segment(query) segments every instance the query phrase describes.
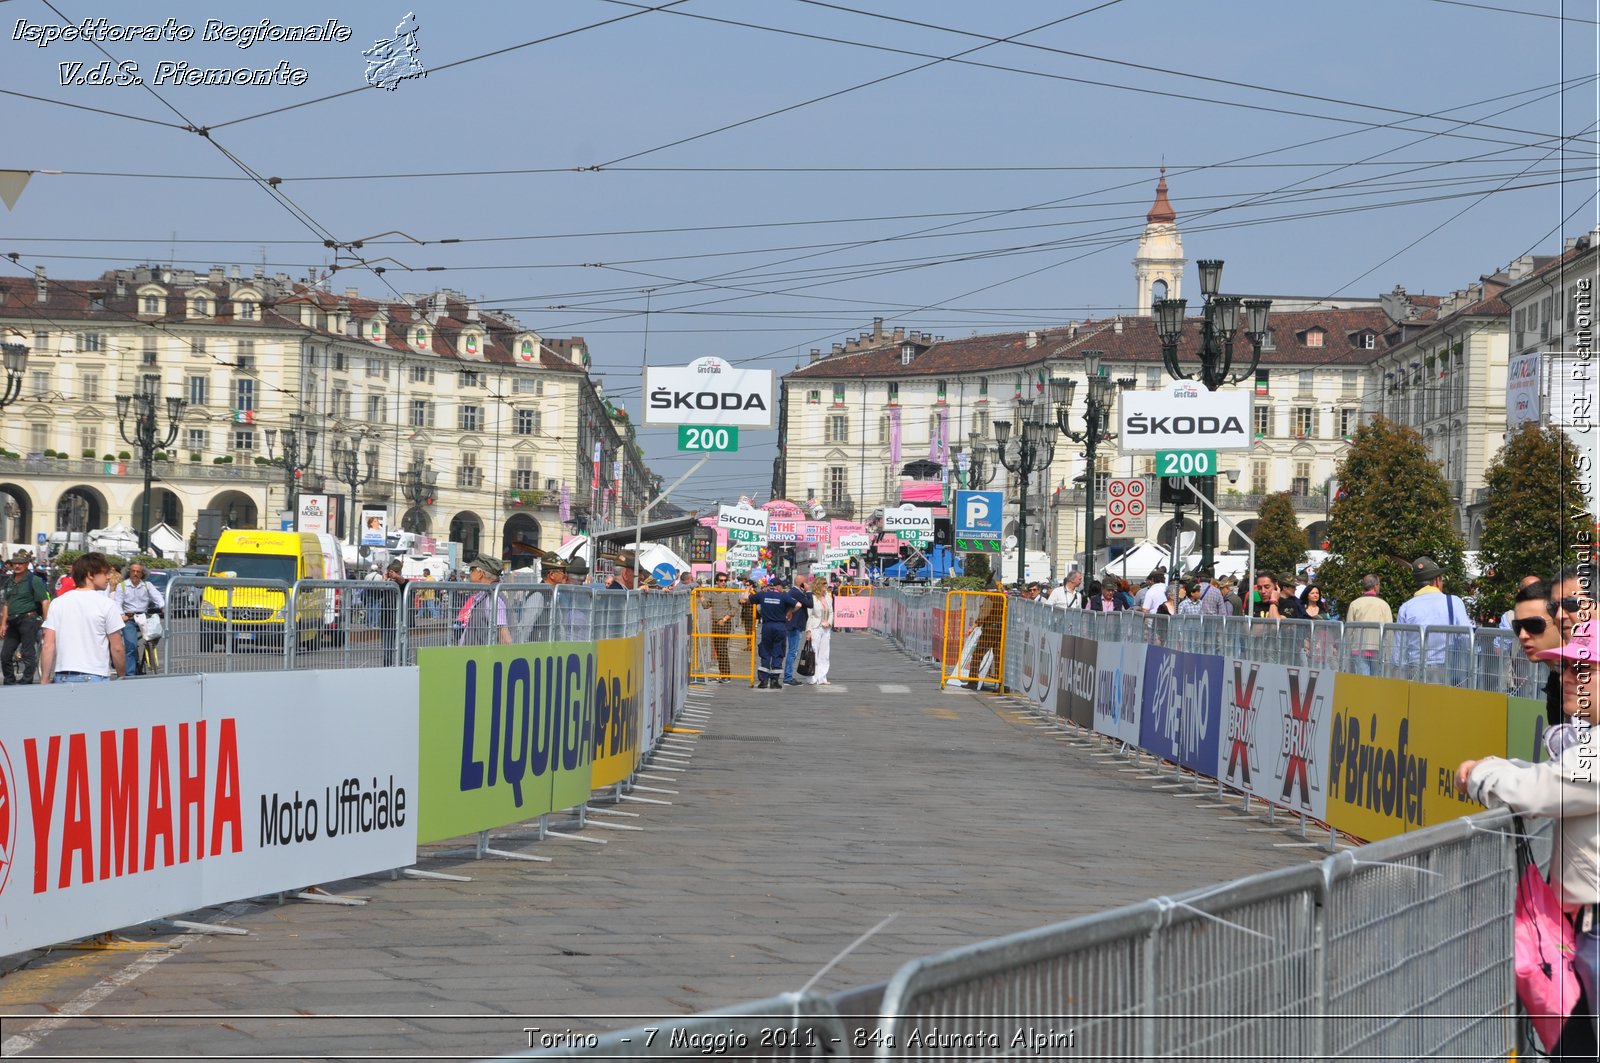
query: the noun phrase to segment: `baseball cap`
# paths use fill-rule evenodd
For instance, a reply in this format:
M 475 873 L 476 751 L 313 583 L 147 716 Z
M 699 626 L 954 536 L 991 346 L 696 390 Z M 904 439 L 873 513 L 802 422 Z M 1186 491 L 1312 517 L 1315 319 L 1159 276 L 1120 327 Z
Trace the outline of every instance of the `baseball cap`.
M 1573 637 L 1561 646 L 1541 651 L 1535 654 L 1535 659 L 1543 661 L 1585 661 L 1593 663 L 1600 659 L 1596 652 L 1600 650 L 1600 628 L 1597 628 L 1594 619 L 1577 623 L 1573 630 Z
M 1432 558 L 1424 556 L 1416 559 L 1411 566 L 1413 578 L 1420 584 L 1430 582 L 1443 574 L 1443 570 Z

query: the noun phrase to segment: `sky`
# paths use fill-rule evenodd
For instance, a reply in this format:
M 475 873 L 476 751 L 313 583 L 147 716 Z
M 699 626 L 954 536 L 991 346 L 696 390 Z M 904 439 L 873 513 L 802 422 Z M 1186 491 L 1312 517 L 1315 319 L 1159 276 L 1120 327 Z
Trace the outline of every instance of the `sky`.
M 585 336 L 609 398 L 638 413 L 639 369 L 714 355 L 781 374 L 884 317 L 887 324 L 949 337 L 1056 325 L 1130 310 L 1133 252 L 1163 163 L 1193 276 L 1195 259 L 1224 258 L 1228 293 L 1369 297 L 1401 284 L 1414 293 L 1442 294 L 1596 226 L 1600 111 L 1595 0 L 1359 0 L 1327 5 L 1236 0 L 1209 5 L 1152 0 L 968 3 L 940 0 L 592 0 L 334 5 L 286 2 L 246 5 L 0 0 L 0 168 L 37 171 L 13 209 L 0 214 L 0 271 L 79 279 L 135 263 L 264 265 L 297 278 L 333 269 L 332 287 L 383 299 L 450 286 L 551 337 Z M 739 454 L 718 456 L 673 496 L 686 507 L 768 492 L 777 433 L 742 432 Z M 364 53 L 410 16 L 422 75 L 374 88 Z M 50 40 L 45 33 L 96 18 L 157 27 L 162 40 Z M 669 482 L 690 466 L 672 428 L 641 428 L 648 463 Z M 338 40 L 241 42 L 240 27 L 324 25 L 335 8 Z M 273 70 L 271 85 L 182 84 L 183 67 Z M 96 84 L 91 69 L 133 63 L 143 83 Z

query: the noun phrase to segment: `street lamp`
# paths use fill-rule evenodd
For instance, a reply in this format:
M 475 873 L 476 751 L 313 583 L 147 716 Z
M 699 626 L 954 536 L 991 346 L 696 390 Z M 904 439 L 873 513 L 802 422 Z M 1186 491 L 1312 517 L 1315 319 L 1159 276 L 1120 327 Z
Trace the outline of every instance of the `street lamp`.
M 1053 458 L 1054 443 L 1052 426 L 1033 417 L 1033 400 L 1019 400 L 1020 419 L 1016 438 L 1011 437 L 1012 422 L 998 419 L 994 424 L 998 459 L 1006 469 L 1020 476 L 1018 535 L 1018 562 L 1017 583 L 1025 583 L 1026 563 L 1027 501 L 1029 483 L 1035 472 L 1049 466 Z
M 169 447 L 175 442 L 187 403 L 183 398 L 171 397 L 166 399 L 167 426 L 164 431 L 158 431 L 157 422 L 160 404 L 154 390 L 143 390 L 131 395 L 118 395 L 115 399 L 121 438 L 137 450 L 143 473 L 144 489 L 139 539 L 141 553 L 148 553 L 152 495 L 153 459 L 156 451 Z M 10 354 L 8 350 L 6 357 L 10 374 Z
M 1084 569 L 1089 579 L 1094 576 L 1095 532 L 1096 453 L 1100 443 L 1116 439 L 1116 433 L 1109 431 L 1110 413 L 1116 390 L 1126 391 L 1134 385 L 1134 378 L 1120 378 L 1113 383 L 1104 364 L 1102 351 L 1090 350 L 1084 352 L 1084 363 L 1087 380 L 1086 406 L 1083 414 L 1084 430 L 1076 433 L 1069 428 L 1077 381 L 1072 379 L 1054 377 L 1051 381 L 1051 392 L 1056 405 L 1056 427 L 1068 439 L 1085 446 L 1086 466 L 1085 497 Z
M 20 396 L 24 374 L 30 349 L 25 345 L 14 343 L 0 344 L 0 354 L 3 358 L 6 375 L 4 390 L 0 394 L 0 408 L 10 405 Z
M 315 455 L 318 436 L 316 429 L 306 430 L 304 426 L 304 416 L 298 412 L 290 415 L 290 428 L 282 431 L 283 456 L 286 508 L 293 514 L 298 526 L 297 489 L 301 475 L 311 466 Z M 276 429 L 268 428 L 264 431 L 269 460 L 274 460 L 274 446 L 279 433 Z M 302 438 L 304 442 L 304 451 L 302 456 L 301 445 Z
M 361 470 L 361 455 L 354 443 L 336 445 L 333 452 L 334 478 L 350 486 L 349 534 L 351 545 L 359 545 L 359 512 L 355 509 L 358 490 L 374 479 L 376 474 L 375 464 L 370 454 L 367 458 L 365 476 Z
M 422 533 L 418 510 L 432 501 L 438 480 L 438 473 L 432 469 L 431 464 L 426 465 L 420 460 L 416 460 L 407 468 L 402 484 L 405 496 L 411 504 L 402 523 L 402 530 L 414 533 Z
M 1267 331 L 1271 301 L 1267 299 L 1247 299 L 1219 294 L 1223 260 L 1201 260 L 1198 264 L 1204 304 L 1197 356 L 1199 363 L 1199 373 L 1184 371 L 1180 365 L 1178 348 L 1186 326 L 1186 299 L 1164 299 L 1154 302 L 1153 311 L 1167 371 L 1174 379 L 1199 379 L 1209 392 L 1254 377 Z M 1217 533 L 1215 510 L 1215 476 L 1201 478 L 1194 488 L 1213 505 L 1203 507 L 1201 567 L 1207 569 L 1213 567 Z M 1244 335 L 1250 346 L 1249 364 L 1235 373 L 1233 366 L 1235 338 L 1239 330 L 1241 307 L 1244 312 Z

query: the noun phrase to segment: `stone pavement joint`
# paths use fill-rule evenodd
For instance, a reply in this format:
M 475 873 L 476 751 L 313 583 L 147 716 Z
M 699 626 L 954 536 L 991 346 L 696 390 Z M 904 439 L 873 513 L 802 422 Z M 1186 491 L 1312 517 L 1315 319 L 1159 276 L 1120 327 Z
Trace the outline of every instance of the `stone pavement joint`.
M 37 1037 L 32 1050 L 52 1055 L 208 1055 L 235 1050 L 331 1057 L 344 1053 L 495 1055 L 523 1050 L 522 1026 L 598 1031 L 798 990 L 862 933 L 892 914 L 898 917 L 830 969 L 812 991 L 830 993 L 886 980 L 905 962 L 937 951 L 1319 857 L 1319 850 L 1278 846 L 1298 839 L 1296 821 L 1284 815 L 1277 830 L 1253 834 L 1211 790 L 1179 795 L 1137 780 L 1099 742 L 1066 742 L 1013 702 L 965 691 L 939 691 L 937 669 L 911 661 L 874 634 L 852 634 L 834 638 L 832 686 L 765 691 L 713 683 L 692 733 L 678 735 L 690 754 L 672 778 L 672 805 L 628 804 L 643 832 L 605 831 L 607 845 L 494 841 L 554 858 L 552 863 L 437 858 L 427 847 L 418 866 L 469 875 L 470 883 L 372 876 L 327 887 L 373 898 L 363 909 L 254 901 L 197 916 L 251 930 L 249 937 L 178 936 L 179 947 L 123 984 L 105 985 L 129 966 L 128 954 L 36 953 L 0 959 L 0 1039 Z M 99 994 L 88 1013 L 34 1036 L 28 1027 L 92 990 Z M 510 827 L 506 838 L 537 832 Z

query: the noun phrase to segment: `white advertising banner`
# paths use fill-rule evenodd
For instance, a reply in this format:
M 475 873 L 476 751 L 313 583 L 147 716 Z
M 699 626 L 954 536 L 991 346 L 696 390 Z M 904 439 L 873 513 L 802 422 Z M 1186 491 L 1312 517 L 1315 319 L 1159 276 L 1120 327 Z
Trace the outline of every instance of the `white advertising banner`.
M 1098 648 L 1097 674 L 1095 687 L 1094 728 L 1097 732 L 1137 746 L 1140 737 L 1141 707 L 1140 689 L 1145 667 L 1145 645 L 1101 641 Z
M 886 508 L 883 513 L 883 527 L 885 532 L 896 535 L 901 543 L 920 548 L 930 545 L 933 539 L 934 523 L 933 513 L 930 509 L 909 505 L 904 505 L 893 508 Z
M 1251 393 L 1242 389 L 1211 392 L 1192 382 L 1180 382 L 1160 391 L 1125 391 L 1119 396 L 1120 434 L 1117 445 L 1124 452 L 1146 452 L 1192 450 L 1249 450 L 1251 445 Z
M 736 507 L 723 505 L 718 508 L 717 528 L 726 530 L 729 547 L 739 544 L 759 544 L 768 542 L 769 514 L 765 510 L 740 506 Z
M 0 954 L 10 954 L 220 903 L 408 865 L 415 861 L 419 686 L 416 668 L 173 677 L 126 683 L 19 688 L 0 717 Z
M 867 552 L 871 543 L 871 536 L 864 533 L 853 533 L 840 536 L 838 540 L 838 548 L 845 551 L 847 555 L 861 554 Z
M 771 370 L 737 369 L 721 358 L 704 357 L 682 367 L 646 366 L 646 398 L 644 424 L 651 425 L 733 425 L 770 429 L 774 423 L 773 375 Z
M 317 494 L 303 494 L 298 497 L 297 530 L 302 532 L 319 533 L 327 533 L 331 531 L 329 516 L 329 499 L 327 495 Z
M 1275 804 L 1326 821 L 1327 803 L 1327 767 L 1319 761 L 1329 746 L 1316 740 L 1329 724 L 1329 709 L 1335 676 L 1333 671 L 1257 663 L 1238 659 L 1224 659 L 1223 725 L 1218 750 L 1217 778 L 1233 788 L 1253 794 Z
M 1510 430 L 1525 422 L 1537 422 L 1541 420 L 1541 355 L 1536 353 L 1513 356 L 1508 360 L 1507 373 L 1507 426 Z

